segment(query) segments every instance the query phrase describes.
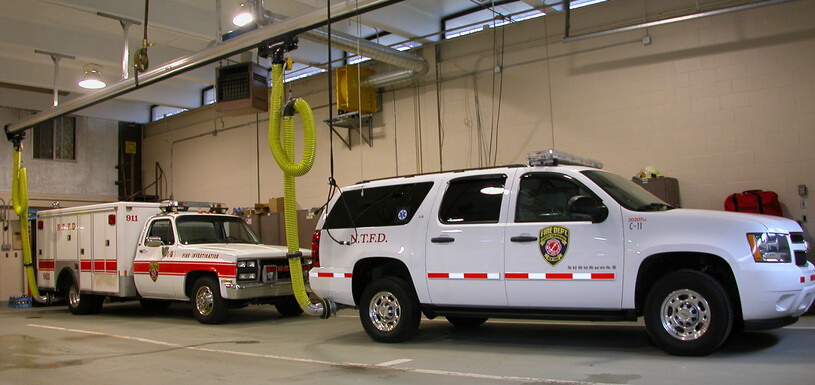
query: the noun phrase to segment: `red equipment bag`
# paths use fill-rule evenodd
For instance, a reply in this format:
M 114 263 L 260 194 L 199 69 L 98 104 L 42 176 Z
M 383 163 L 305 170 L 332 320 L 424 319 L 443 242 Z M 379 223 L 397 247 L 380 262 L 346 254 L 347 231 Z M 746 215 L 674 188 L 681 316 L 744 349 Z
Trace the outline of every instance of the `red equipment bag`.
M 727 197 L 724 203 L 724 207 L 726 211 L 744 212 L 751 213 L 758 213 L 771 215 L 782 216 L 782 210 L 777 193 L 771 191 L 753 190 L 749 190 L 742 193 L 734 193 Z

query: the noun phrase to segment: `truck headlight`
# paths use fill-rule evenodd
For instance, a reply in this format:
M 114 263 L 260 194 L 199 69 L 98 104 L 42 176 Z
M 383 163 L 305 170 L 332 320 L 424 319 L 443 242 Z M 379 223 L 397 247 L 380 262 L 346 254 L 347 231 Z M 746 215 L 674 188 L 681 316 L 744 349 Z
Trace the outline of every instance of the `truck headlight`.
M 789 245 L 786 234 L 772 233 L 752 233 L 747 235 L 753 257 L 756 262 L 775 263 L 787 263 L 791 262 L 791 254 Z
M 240 268 L 255 268 L 256 266 L 256 261 L 254 260 L 250 260 L 248 261 L 238 261 L 237 263 L 237 267 Z
M 254 280 L 257 278 L 257 274 L 255 273 L 240 273 L 237 278 L 239 279 L 237 280 Z

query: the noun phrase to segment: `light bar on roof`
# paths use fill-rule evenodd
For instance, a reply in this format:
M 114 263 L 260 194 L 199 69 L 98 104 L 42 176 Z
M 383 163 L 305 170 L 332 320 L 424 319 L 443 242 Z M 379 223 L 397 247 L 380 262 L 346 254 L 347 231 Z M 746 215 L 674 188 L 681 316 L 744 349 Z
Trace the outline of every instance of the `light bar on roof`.
M 602 169 L 602 163 L 593 159 L 585 158 L 568 153 L 552 149 L 532 152 L 528 154 L 528 161 L 531 166 L 537 166 L 576 165 Z

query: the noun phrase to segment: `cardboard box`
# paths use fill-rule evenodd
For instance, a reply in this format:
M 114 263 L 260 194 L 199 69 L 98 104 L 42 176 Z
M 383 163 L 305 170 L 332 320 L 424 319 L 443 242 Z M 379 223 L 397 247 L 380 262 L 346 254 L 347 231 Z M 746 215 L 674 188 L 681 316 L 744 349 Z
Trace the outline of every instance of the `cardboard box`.
M 668 177 L 658 177 L 656 178 L 634 178 L 633 181 L 654 195 L 671 205 L 676 207 L 680 207 L 680 199 L 678 182 L 676 178 Z
M 273 198 L 269 199 L 268 207 L 270 212 L 284 212 L 285 208 L 284 203 L 284 199 L 283 197 L 279 197 L 277 198 Z

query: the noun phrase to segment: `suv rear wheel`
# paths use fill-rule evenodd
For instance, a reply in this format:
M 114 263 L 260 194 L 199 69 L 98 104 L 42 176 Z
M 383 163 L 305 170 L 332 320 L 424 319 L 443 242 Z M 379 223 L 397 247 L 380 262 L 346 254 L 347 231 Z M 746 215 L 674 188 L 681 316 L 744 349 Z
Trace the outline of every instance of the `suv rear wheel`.
M 361 296 L 359 311 L 362 325 L 371 338 L 379 342 L 400 342 L 410 339 L 416 332 L 420 322 L 421 312 L 417 296 L 412 289 L 404 280 L 394 277 L 387 277 L 376 280 L 366 287 Z
M 681 270 L 667 275 L 656 282 L 650 291 L 646 299 L 644 312 L 646 328 L 653 341 L 671 354 L 697 356 L 710 354 L 726 340 L 733 328 L 734 318 L 732 306 L 725 290 L 720 283 L 710 276 L 701 272 L 689 270 Z

